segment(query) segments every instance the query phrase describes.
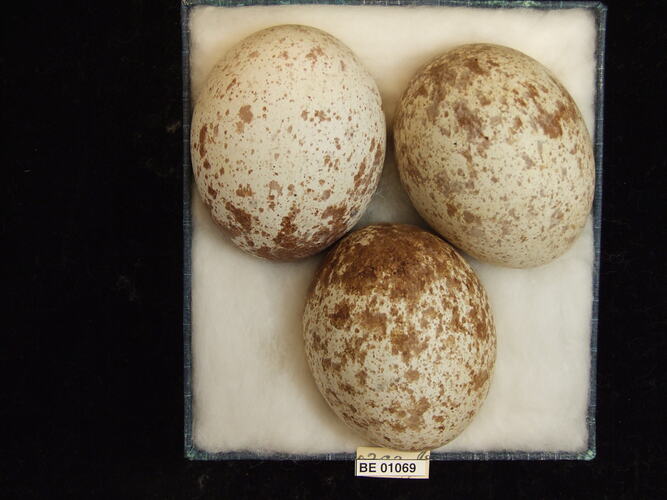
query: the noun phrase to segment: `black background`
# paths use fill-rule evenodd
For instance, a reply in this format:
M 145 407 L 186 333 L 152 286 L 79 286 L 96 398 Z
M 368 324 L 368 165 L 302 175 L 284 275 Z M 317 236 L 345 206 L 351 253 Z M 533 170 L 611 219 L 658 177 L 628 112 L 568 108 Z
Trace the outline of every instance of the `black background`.
M 666 316 L 664 227 L 666 222 L 664 132 L 665 59 L 664 10 L 658 1 L 610 2 L 607 37 L 602 265 L 598 371 L 597 458 L 591 462 L 433 462 L 429 481 L 355 479 L 351 462 L 189 462 L 183 458 L 181 292 L 181 54 L 178 1 L 165 2 L 49 2 L 3 6 L 1 63 L 3 136 L 2 151 L 2 227 L 4 300 L 2 365 L 4 373 L 0 410 L 3 422 L 1 488 L 11 497 L 162 498 L 254 497 L 334 498 L 379 492 L 398 498 L 435 495 L 456 498 L 660 498 L 667 493 L 659 478 L 665 470 L 665 346 Z

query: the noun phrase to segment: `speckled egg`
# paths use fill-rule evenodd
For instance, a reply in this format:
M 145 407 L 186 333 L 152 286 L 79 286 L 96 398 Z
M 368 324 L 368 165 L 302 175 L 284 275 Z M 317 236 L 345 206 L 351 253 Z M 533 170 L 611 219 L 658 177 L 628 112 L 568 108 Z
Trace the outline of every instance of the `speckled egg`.
M 230 235 L 233 242 L 243 250 L 268 259 L 291 260 L 315 254 L 335 242 L 358 221 L 377 186 L 384 161 L 386 129 L 379 91 L 373 79 L 350 49 L 331 35 L 313 28 L 295 25 L 284 25 L 270 28 L 251 35 L 230 51 L 213 69 L 195 107 L 191 132 L 191 155 L 197 187 L 214 220 Z
M 545 67 L 525 54 L 506 47 L 486 44 L 473 44 L 459 47 L 432 61 L 413 78 L 400 103 L 394 129 L 398 165 L 402 182 L 417 210 L 432 227 L 450 242 L 480 260 L 511 267 L 530 267 L 547 263 L 564 253 L 581 232 L 591 208 L 595 173 L 592 143 L 581 113 L 569 93 Z
M 484 289 L 473 271 L 451 246 L 433 234 L 412 225 L 370 225 L 347 236 L 328 255 L 318 271 L 308 295 L 303 321 L 306 357 L 319 390 L 335 413 L 348 425 L 373 443 L 401 450 L 435 449 L 454 439 L 471 421 L 486 397 L 495 360 L 496 339 L 493 319 Z

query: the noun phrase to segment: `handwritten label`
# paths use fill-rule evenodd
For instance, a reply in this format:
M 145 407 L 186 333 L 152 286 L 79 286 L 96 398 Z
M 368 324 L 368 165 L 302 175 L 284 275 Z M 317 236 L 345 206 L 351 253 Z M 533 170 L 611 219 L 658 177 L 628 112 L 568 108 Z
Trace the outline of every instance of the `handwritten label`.
M 429 475 L 430 451 L 426 450 L 414 452 L 394 450 L 393 449 L 377 447 L 359 447 L 357 450 L 355 464 L 355 475 L 367 477 L 390 478 L 417 479 L 428 479 Z

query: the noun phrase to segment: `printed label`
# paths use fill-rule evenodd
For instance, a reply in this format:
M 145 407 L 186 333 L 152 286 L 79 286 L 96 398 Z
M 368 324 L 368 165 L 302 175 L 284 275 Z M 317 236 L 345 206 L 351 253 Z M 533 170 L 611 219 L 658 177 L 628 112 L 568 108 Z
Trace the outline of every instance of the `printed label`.
M 395 450 L 387 448 L 375 447 L 359 447 L 357 450 L 355 464 L 355 476 L 387 478 L 422 479 L 428 479 L 429 475 L 430 451 L 426 450 L 413 452 Z

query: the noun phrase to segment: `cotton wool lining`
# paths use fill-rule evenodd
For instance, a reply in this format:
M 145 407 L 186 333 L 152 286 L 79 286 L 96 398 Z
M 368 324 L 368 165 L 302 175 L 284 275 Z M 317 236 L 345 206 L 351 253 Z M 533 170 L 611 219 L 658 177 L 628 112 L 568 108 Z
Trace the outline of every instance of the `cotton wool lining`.
M 193 438 L 196 448 L 208 452 L 249 451 L 261 453 L 315 454 L 349 452 L 368 444 L 337 419 L 317 390 L 305 360 L 301 324 L 306 292 L 322 255 L 291 263 L 264 261 L 239 251 L 213 222 L 193 188 L 192 301 Z M 510 46 L 538 60 L 560 79 L 579 107 L 592 137 L 594 130 L 596 28 L 593 14 L 587 9 L 477 9 L 453 7 L 415 7 L 296 5 L 263 7 L 194 7 L 190 13 L 190 63 L 193 104 L 215 62 L 245 36 L 277 24 L 304 24 L 327 31 L 350 47 L 374 77 L 381 93 L 389 131 L 401 93 L 419 68 L 445 51 L 463 43 L 484 42 Z M 488 397 L 472 424 L 457 438 L 437 451 L 584 451 L 587 446 L 586 416 L 589 391 L 593 253 L 592 224 L 590 218 L 583 232 L 566 254 L 548 265 L 529 269 L 509 269 L 482 263 L 466 256 L 487 290 L 497 328 L 497 358 Z M 379 222 L 407 223 L 427 227 L 411 205 L 398 179 L 390 133 L 383 175 L 377 191 L 357 227 Z

